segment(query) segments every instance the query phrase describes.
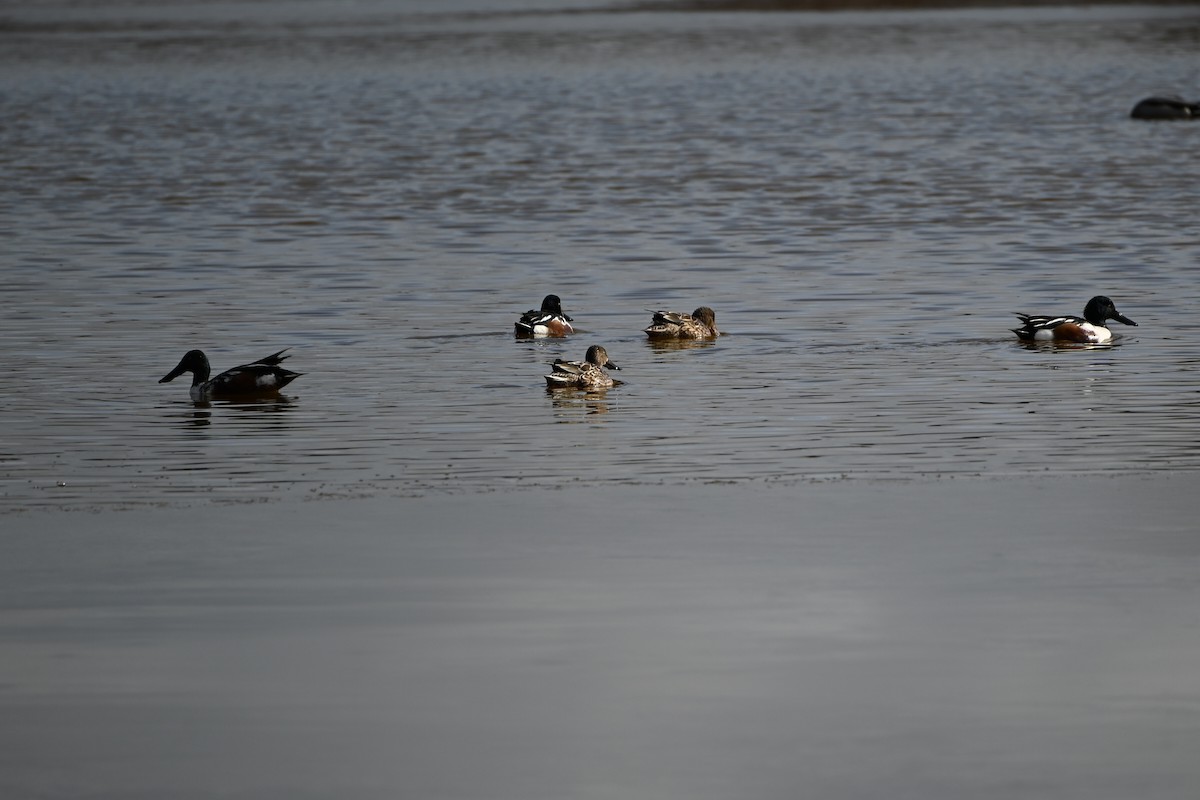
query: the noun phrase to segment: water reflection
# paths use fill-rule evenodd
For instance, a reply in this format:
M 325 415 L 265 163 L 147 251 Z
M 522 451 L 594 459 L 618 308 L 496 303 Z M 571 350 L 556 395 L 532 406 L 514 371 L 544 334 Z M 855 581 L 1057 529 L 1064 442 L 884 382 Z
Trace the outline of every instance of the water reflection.
M 195 405 L 203 407 L 198 408 L 187 414 L 183 414 L 179 415 L 181 424 L 190 428 L 202 428 L 211 425 L 212 419 L 212 411 L 206 410 L 208 403 L 198 403 Z
M 1194 430 L 1200 327 L 1182 325 L 1165 334 L 1155 319 L 1190 319 L 1200 297 L 1193 174 L 1160 166 L 1186 159 L 1195 138 L 1185 129 L 1127 121 L 1129 98 L 1089 89 L 1118 62 L 1125 87 L 1153 85 L 1160 75 L 1193 69 L 1196 48 L 1158 35 L 1131 37 L 1127 20 L 1079 8 L 1047 27 L 1020 12 L 988 11 L 1002 26 L 945 15 L 752 15 L 517 15 L 494 32 L 474 18 L 437 17 L 438 36 L 385 13 L 368 25 L 272 23 L 280 7 L 262 2 L 262 36 L 220 36 L 183 18 L 124 37 L 81 37 L 52 30 L 0 54 L 0 147 L 5 163 L 0 333 L 8 360 L 0 384 L 0 486 L 7 506 L 44 501 L 35 487 L 71 480 L 54 502 L 108 504 L 275 485 L 308 487 L 319 474 L 323 492 L 402 479 L 409 490 L 496 486 L 562 441 L 558 422 L 617 419 L 624 434 L 555 469 L 555 480 L 623 480 L 642 469 L 661 478 L 755 480 L 782 476 L 1018 473 L 1040 458 L 1071 470 L 1200 469 Z M 197 403 L 113 377 L 162 374 L 146 342 L 191 342 L 212 329 L 221 343 L 288 341 L 305 348 L 304 404 L 289 397 Z M 1012 304 L 1039 306 L 1095 290 L 1126 299 L 1143 325 L 1120 345 L 1016 344 L 1033 351 L 1105 350 L 1082 357 L 1030 355 L 1009 345 Z M 554 358 L 579 359 L 594 336 L 637 383 L 610 391 L 536 390 Z M 710 302 L 740 333 L 715 340 L 651 340 L 643 332 L 655 308 L 688 308 Z M 513 319 L 553 286 L 587 335 L 513 341 Z M 958 114 L 964 70 L 987 103 Z M 1121 440 L 1124 463 L 1096 462 L 1096 445 Z M 169 47 L 192 32 L 211 47 Z
M 644 343 L 653 351 L 661 353 L 675 351 L 701 349 L 715 346 L 719 340 L 711 339 L 656 339 L 648 337 Z
M 240 398 L 236 400 L 214 400 L 180 401 L 177 405 L 167 406 L 167 416 L 187 429 L 206 428 L 223 418 L 231 423 L 249 430 L 277 430 L 286 428 L 289 416 L 297 407 L 293 397 L 279 395 L 271 397 Z M 249 417 L 230 416 L 224 412 L 238 412 Z
M 574 387 L 548 387 L 545 392 L 550 396 L 552 405 L 556 410 L 575 412 L 583 411 L 588 415 L 604 415 L 610 412 L 610 403 L 608 399 L 609 388 L 591 389 L 585 389 Z M 614 388 L 624 382 L 614 380 Z M 560 419 L 561 422 L 576 421 L 572 419 Z
M 1099 350 L 1111 350 L 1119 346 L 1119 341 L 1115 340 L 1101 343 L 1079 343 L 1063 341 L 1030 341 L 1020 340 L 1014 343 L 1021 348 L 1027 350 L 1046 352 L 1086 351 Z
M 224 408 L 243 412 L 267 414 L 280 413 L 287 413 L 295 410 L 295 402 L 293 397 L 281 395 L 246 398 L 240 398 L 236 400 L 221 400 L 209 401 L 203 404 L 197 403 L 197 406 L 206 408 L 211 407 Z

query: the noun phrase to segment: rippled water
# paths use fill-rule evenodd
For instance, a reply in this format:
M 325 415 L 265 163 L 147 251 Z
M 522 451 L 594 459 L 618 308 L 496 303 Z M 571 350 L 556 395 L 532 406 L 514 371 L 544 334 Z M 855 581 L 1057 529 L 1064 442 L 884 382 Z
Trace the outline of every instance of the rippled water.
M 1200 229 L 1196 225 L 1200 125 L 1132 122 L 1127 111 L 1143 95 L 1200 88 L 1200 18 L 1187 6 L 848 13 L 508 13 L 488 7 L 265 2 L 204 5 L 7 7 L 0 16 L 0 332 L 6 353 L 0 383 L 0 490 L 3 510 L 489 489 L 591 481 L 794 480 L 812 477 L 1197 470 Z M 305 373 L 279 402 L 192 404 L 183 383 L 155 383 L 193 346 L 206 350 L 218 370 L 291 346 L 290 367 Z M 1092 294 L 1108 294 L 1140 327 L 1120 329 L 1117 346 L 1092 350 L 1023 348 L 1011 334 L 1012 312 L 1077 313 Z M 589 343 L 604 343 L 626 383 L 602 394 L 547 393 L 542 377 L 555 357 L 581 358 Z M 654 308 L 690 309 L 711 304 L 728 336 L 706 347 L 657 348 L 641 332 Z M 581 332 L 566 340 L 515 341 L 511 322 L 548 292 L 559 293 Z

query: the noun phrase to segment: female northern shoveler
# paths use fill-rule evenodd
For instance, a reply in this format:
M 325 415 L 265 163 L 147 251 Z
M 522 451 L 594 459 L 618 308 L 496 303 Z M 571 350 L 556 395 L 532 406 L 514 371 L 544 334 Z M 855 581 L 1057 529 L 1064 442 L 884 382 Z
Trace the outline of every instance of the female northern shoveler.
M 560 299 L 556 294 L 546 295 L 539 310 L 531 310 L 526 312 L 515 325 L 515 332 L 517 336 L 563 336 L 575 332 L 571 324 L 572 318 L 563 313 Z
M 604 367 L 616 370 L 621 368 L 611 361 L 604 347 L 594 344 L 587 350 L 585 361 L 575 362 L 558 359 L 552 365 L 552 373 L 545 376 L 548 387 L 555 388 L 570 387 L 590 389 L 607 388 L 614 386 L 614 380 L 605 372 Z
M 644 330 L 651 339 L 702 339 L 715 338 L 720 335 L 715 323 L 715 312 L 710 307 L 698 307 L 691 315 L 677 312 L 658 311 L 654 313 L 651 326 Z
M 1119 313 L 1110 299 L 1104 296 L 1095 296 L 1087 303 L 1082 318 L 1074 316 L 1034 316 L 1016 313 L 1024 326 L 1012 330 L 1024 341 L 1061 341 L 1081 343 L 1103 343 L 1112 339 L 1113 333 L 1104 325 L 1107 320 L 1112 319 L 1127 325 L 1134 326 L 1138 324 Z
M 281 355 L 289 348 L 285 349 L 251 363 L 233 368 L 218 375 L 210 380 L 211 366 L 206 356 L 200 349 L 187 352 L 175 369 L 159 380 L 159 384 L 168 382 L 186 372 L 192 372 L 193 378 L 190 393 L 193 400 L 263 396 L 274 394 L 302 374 L 282 368 L 278 365 L 289 356 Z

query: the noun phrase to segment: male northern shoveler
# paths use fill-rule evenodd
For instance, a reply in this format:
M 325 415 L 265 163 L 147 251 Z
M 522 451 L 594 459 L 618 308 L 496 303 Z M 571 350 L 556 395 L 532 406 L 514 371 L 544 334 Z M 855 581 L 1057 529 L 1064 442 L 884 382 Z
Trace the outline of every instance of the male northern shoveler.
M 563 313 L 560 299 L 556 294 L 546 295 L 539 310 L 530 310 L 523 314 L 519 321 L 515 323 L 515 332 L 517 336 L 563 336 L 575 332 L 571 324 L 572 318 Z
M 186 372 L 192 372 L 193 379 L 189 394 L 195 401 L 219 398 L 240 398 L 272 395 L 302 374 L 282 368 L 278 365 L 289 356 L 282 355 L 289 348 L 285 349 L 251 363 L 233 368 L 218 375 L 210 380 L 211 366 L 206 356 L 200 349 L 187 352 L 175 369 L 159 380 L 159 384 L 168 382 Z
M 651 339 L 702 339 L 715 338 L 720 335 L 715 323 L 715 313 L 711 307 L 699 307 L 690 315 L 685 313 L 660 311 L 654 313 L 651 326 L 644 330 Z
M 1080 343 L 1102 343 L 1111 341 L 1113 334 L 1104 324 L 1110 319 L 1135 327 L 1137 323 L 1119 313 L 1110 299 L 1104 296 L 1095 296 L 1087 303 L 1082 318 L 1069 315 L 1056 317 L 1031 315 L 1016 313 L 1024 326 L 1012 330 L 1024 341 L 1062 341 Z
M 552 365 L 552 373 L 545 376 L 548 387 L 555 388 L 570 387 L 590 389 L 607 388 L 614 386 L 614 380 L 605 372 L 604 367 L 619 370 L 619 366 L 612 362 L 603 346 L 593 345 L 587 349 L 585 360 L 581 362 L 566 361 L 558 358 Z

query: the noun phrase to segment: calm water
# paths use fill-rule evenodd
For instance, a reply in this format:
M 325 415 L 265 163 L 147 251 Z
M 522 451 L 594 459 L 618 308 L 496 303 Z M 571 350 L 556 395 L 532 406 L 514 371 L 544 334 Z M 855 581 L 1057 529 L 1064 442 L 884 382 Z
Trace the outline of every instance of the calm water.
M 1155 92 L 1200 93 L 1200 15 L 1193 6 L 838 14 L 505 13 L 505 4 L 237 3 L 7 7 L 0 13 L 0 342 L 0 509 L 13 510 L 468 490 L 599 482 L 773 481 L 833 476 L 1004 475 L 1059 468 L 1073 473 L 1200 469 L 1198 366 L 1200 124 L 1144 124 L 1126 118 L 1136 99 Z M 280 403 L 193 405 L 183 382 L 155 383 L 191 347 L 206 350 L 218 371 L 289 346 L 301 377 Z M 1101 292 L 1136 322 L 1111 349 L 1025 349 L 1009 332 L 1012 311 L 1074 313 Z M 605 343 L 626 384 L 600 395 L 546 393 L 542 377 L 554 357 L 580 358 L 589 343 Z M 641 332 L 654 308 L 688 309 L 711 304 L 728 335 L 710 347 L 654 348 Z M 553 290 L 582 332 L 568 340 L 514 341 L 511 322 Z

